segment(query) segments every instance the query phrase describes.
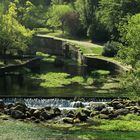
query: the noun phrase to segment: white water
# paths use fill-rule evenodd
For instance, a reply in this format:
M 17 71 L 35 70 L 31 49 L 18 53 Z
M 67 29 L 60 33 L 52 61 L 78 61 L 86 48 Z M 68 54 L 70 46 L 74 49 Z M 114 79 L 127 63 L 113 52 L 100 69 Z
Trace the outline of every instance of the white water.
M 16 102 L 17 101 L 21 101 L 25 103 L 27 107 L 32 108 L 36 108 L 51 107 L 56 107 L 60 109 L 73 109 L 79 106 L 79 104 L 83 106 L 83 107 L 87 107 L 90 106 L 91 103 L 94 104 L 100 104 L 102 103 L 103 104 L 107 102 L 94 102 L 90 101 L 90 102 L 84 101 L 86 102 L 82 101 L 75 101 L 63 99 L 53 98 L 55 99 L 40 99 L 36 98 L 34 99 L 30 98 L 26 99 L 19 98 L 21 99 L 13 98 L 6 98 L 2 100 L 5 102 L 3 103 L 8 104 L 12 104 Z

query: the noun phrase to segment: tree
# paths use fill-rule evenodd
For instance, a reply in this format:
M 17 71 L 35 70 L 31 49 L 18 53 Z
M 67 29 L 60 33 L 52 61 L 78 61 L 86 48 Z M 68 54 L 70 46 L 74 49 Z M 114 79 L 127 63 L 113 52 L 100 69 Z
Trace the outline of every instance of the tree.
M 119 30 L 120 30 L 122 38 L 121 41 L 123 42 L 124 46 L 122 46 L 118 54 L 118 55 L 121 59 L 125 60 L 126 63 L 132 65 L 134 68 L 139 62 L 140 64 L 140 14 L 137 14 L 133 16 L 128 19 L 128 23 L 124 24 L 125 25 L 120 26 Z
M 100 0 L 99 3 L 98 18 L 100 19 L 101 23 L 105 25 L 106 29 L 110 32 L 111 36 L 114 40 L 118 40 L 119 36 L 118 26 L 121 21 L 126 17 L 129 15 L 131 16 L 135 14 L 140 12 L 140 1 L 138 0 L 132 0 L 134 1 L 130 0 Z
M 54 5 L 51 7 L 50 8 L 48 12 L 48 19 L 47 23 L 49 26 L 54 28 L 54 29 L 58 28 L 62 28 L 61 29 L 64 34 L 64 30 L 66 17 L 67 14 L 73 11 L 72 7 L 68 5 Z
M 0 46 L 2 55 L 6 55 L 7 51 L 12 50 L 10 49 L 22 50 L 22 51 L 26 49 L 27 48 L 29 43 L 30 43 L 33 32 L 28 29 L 27 29 L 18 22 L 17 17 L 17 9 L 15 3 L 10 3 L 8 10 L 5 14 L 3 14 L 1 19 L 0 26 Z
M 72 36 L 77 37 L 75 36 L 79 35 L 80 30 L 82 26 L 81 25 L 79 18 L 79 14 L 75 11 L 74 11 L 67 13 L 65 16 L 65 27 L 68 33 Z
M 95 12 L 98 4 L 98 0 L 76 0 L 75 5 L 76 9 L 78 12 L 80 16 L 80 19 L 82 23 L 85 27 L 87 30 L 91 24 L 95 21 Z
M 100 42 L 108 40 L 107 39 L 108 33 L 105 29 L 103 23 L 102 25 L 97 16 L 97 12 L 99 4 L 99 0 L 76 0 L 75 5 L 76 9 L 78 12 L 80 16 L 81 23 L 82 23 L 84 28 L 86 29 L 87 33 L 87 35 L 93 42 L 96 41 Z
M 41 6 L 42 5 L 37 6 L 30 2 L 31 1 L 26 1 L 25 4 L 21 5 L 20 3 L 16 4 L 18 5 L 17 7 L 18 15 L 18 19 L 26 28 L 30 28 L 31 29 L 41 27 L 45 27 L 46 17 L 46 13 L 44 12 L 48 11 Z

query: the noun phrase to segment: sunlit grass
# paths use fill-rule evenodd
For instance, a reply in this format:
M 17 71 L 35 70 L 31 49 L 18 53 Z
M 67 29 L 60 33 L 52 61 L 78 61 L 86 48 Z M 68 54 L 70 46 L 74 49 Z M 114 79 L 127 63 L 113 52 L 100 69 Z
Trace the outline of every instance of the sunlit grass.
M 126 120 L 96 120 L 97 122 L 98 121 L 99 125 L 95 125 L 95 119 L 93 123 L 91 122 L 90 124 L 82 123 L 78 125 L 60 124 L 58 123 L 54 124 L 43 123 L 37 124 L 30 122 L 27 123 L 13 120 L 3 121 L 5 120 L 0 120 L 0 139 L 3 140 L 53 140 L 58 140 L 62 139 L 69 140 L 119 140 L 139 140 L 140 136 L 140 129 L 139 124 L 140 126 L 140 121 L 136 121 L 132 120 L 130 121 Z
M 82 52 L 86 55 L 86 54 L 91 55 L 102 55 L 103 50 L 103 46 L 96 44 L 91 43 L 88 41 L 83 40 L 83 41 L 81 40 L 79 41 L 73 38 L 66 34 L 63 34 L 62 31 L 58 30 L 54 31 L 56 32 L 46 32 L 46 36 L 48 36 L 58 38 L 65 41 L 73 44 L 77 46 L 76 47 L 80 48 Z

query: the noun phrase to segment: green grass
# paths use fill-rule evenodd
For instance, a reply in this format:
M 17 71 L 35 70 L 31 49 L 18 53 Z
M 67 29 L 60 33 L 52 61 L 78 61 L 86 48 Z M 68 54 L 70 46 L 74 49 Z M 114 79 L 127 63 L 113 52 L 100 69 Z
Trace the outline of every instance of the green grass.
M 94 125 L 93 123 L 89 126 L 85 124 L 81 124 L 76 126 L 67 127 L 66 128 L 67 124 L 59 125 L 58 123 L 56 127 L 54 127 L 55 123 L 52 128 L 50 125 L 40 124 L 28 123 L 17 121 L 12 120 L 10 121 L 6 121 L 0 120 L 0 139 L 3 140 L 58 140 L 62 139 L 69 140 L 115 140 L 139 140 L 140 136 L 140 132 L 139 123 L 138 121 L 131 121 L 133 122 L 125 121 L 109 121 L 103 120 L 102 123 L 104 123 L 100 126 L 96 126 L 96 130 Z M 125 129 L 128 131 L 124 131 L 124 128 L 126 128 L 129 127 L 129 129 Z M 61 125 L 64 128 L 60 128 Z M 115 127 L 116 124 L 116 129 Z
M 75 42 L 76 46 L 77 44 L 78 46 L 85 55 L 96 55 L 94 56 L 98 55 L 102 55 L 103 49 L 104 48 L 99 45 L 95 44 L 92 45 L 87 43 L 77 42 Z M 74 43 L 73 40 L 72 42 Z M 82 46 L 82 44 L 83 44 L 83 45 Z M 85 44 L 85 45 L 84 46 L 84 44 Z
M 77 47 L 80 48 L 81 51 L 86 55 L 102 55 L 103 50 L 103 46 L 96 44 L 90 43 L 90 41 L 84 40 L 77 40 L 73 38 L 72 38 L 66 34 L 62 34 L 62 32 L 58 30 L 59 31 L 52 32 L 54 33 L 50 32 L 51 33 L 46 32 L 46 36 L 44 33 L 44 36 L 53 37 L 57 39 L 60 39 L 72 44 L 73 44 Z

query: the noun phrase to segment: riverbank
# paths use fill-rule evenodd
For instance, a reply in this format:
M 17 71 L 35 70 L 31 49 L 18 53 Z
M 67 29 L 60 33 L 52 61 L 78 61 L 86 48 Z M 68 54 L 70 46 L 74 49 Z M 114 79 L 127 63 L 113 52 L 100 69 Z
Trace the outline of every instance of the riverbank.
M 108 103 L 110 108 L 114 104 L 113 110 L 123 114 L 118 114 L 116 118 L 108 118 L 105 116 L 108 111 L 103 107 L 103 104 L 98 105 L 92 104 L 93 107 L 97 114 L 98 115 L 92 114 L 92 116 L 88 117 L 89 109 L 79 108 L 74 111 L 69 110 L 61 111 L 57 108 L 53 108 L 47 107 L 39 109 L 31 109 L 27 107 L 23 102 L 17 102 L 12 105 L 4 105 L 2 101 L 0 107 L 1 107 L 0 124 L 1 122 L 0 131 L 0 138 L 3 140 L 10 138 L 16 140 L 21 139 L 19 140 L 24 140 L 28 139 L 33 140 L 58 140 L 62 139 L 69 140 L 92 140 L 90 139 L 97 140 L 118 140 L 118 136 L 120 140 L 139 140 L 140 134 L 140 118 L 139 114 L 140 112 L 140 108 L 139 101 L 121 100 L 116 99 Z M 75 121 L 71 121 L 73 117 L 73 112 L 79 115 L 74 117 Z M 26 110 L 26 115 L 28 110 L 28 117 L 25 117 L 24 111 Z M 53 115 L 53 119 L 50 118 L 50 111 Z M 102 112 L 102 117 L 104 116 L 105 118 L 101 118 L 101 114 L 96 111 L 99 110 L 98 112 Z M 29 116 L 32 111 L 33 115 Z M 6 109 L 10 108 L 10 112 Z M 82 112 L 80 117 L 79 112 Z M 41 121 L 39 118 L 42 116 Z M 43 119 L 43 116 L 47 118 Z M 126 114 L 126 110 L 128 111 Z M 5 113 L 9 113 L 9 115 Z M 87 113 L 87 117 L 85 116 Z
M 109 131 L 101 130 L 95 130 L 91 128 L 89 129 L 83 126 L 81 129 L 77 130 L 70 130 L 66 128 L 65 129 L 61 129 L 43 126 L 39 124 L 29 123 L 18 121 L 6 121 L 0 120 L 0 125 L 1 123 L 0 130 L 0 139 L 3 140 L 11 139 L 12 140 L 54 140 L 96 140 L 118 140 L 119 137 L 119 140 L 139 140 L 140 136 L 140 131 L 113 131 L 107 130 Z M 126 121 L 128 122 L 124 122 L 125 124 L 130 122 Z M 132 122 L 135 123 L 137 122 Z

